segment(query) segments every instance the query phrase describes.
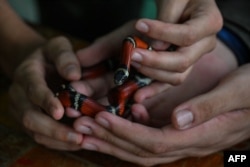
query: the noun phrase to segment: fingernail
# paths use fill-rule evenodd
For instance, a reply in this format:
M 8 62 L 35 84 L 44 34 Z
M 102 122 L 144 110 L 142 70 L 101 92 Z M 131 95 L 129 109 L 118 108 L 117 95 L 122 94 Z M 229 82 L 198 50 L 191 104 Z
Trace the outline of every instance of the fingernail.
M 76 73 L 77 72 L 77 68 L 76 65 L 71 64 L 71 65 L 66 66 L 66 68 L 64 70 L 64 74 L 67 76 L 73 73 Z
M 193 121 L 194 119 L 193 113 L 187 110 L 181 110 L 183 111 L 178 111 L 176 115 L 177 121 L 177 123 L 180 129 L 185 129 L 189 127 Z
M 78 128 L 77 126 L 77 131 L 84 134 L 91 135 L 92 133 L 92 132 L 91 128 L 84 126 L 79 126 Z
M 97 118 L 97 120 L 96 121 L 102 126 L 106 128 L 109 128 L 110 126 L 109 122 L 105 119 L 103 118 Z
M 136 52 L 135 51 L 132 55 L 131 59 L 134 61 L 139 62 L 143 61 L 142 60 L 142 55 L 140 53 Z
M 140 32 L 145 32 L 145 33 L 149 31 L 149 27 L 148 26 L 145 22 L 140 21 L 138 22 L 137 22 L 136 26 L 135 26 L 137 30 L 142 31 Z
M 158 40 L 154 40 L 151 44 L 154 49 L 158 50 L 162 50 L 166 49 L 166 48 L 168 44 L 166 42 Z
M 79 140 L 80 138 L 78 134 L 71 132 L 69 132 L 67 136 L 67 140 L 70 142 L 78 144 L 80 141 Z
M 83 148 L 87 150 L 96 151 L 97 150 L 97 146 L 93 144 L 89 143 L 84 143 L 82 146 Z

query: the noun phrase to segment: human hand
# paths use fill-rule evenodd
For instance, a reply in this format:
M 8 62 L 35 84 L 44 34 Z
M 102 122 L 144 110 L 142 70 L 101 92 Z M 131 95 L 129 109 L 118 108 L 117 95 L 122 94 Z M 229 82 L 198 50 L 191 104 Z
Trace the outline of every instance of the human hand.
M 51 90 L 48 85 L 52 84 L 57 81 L 56 76 L 49 76 L 58 72 L 62 78 L 70 81 L 74 80 L 78 80 L 81 76 L 80 66 L 78 61 L 72 50 L 71 45 L 67 39 L 63 37 L 59 37 L 50 40 L 47 44 L 37 49 L 29 56 L 23 62 L 16 70 L 14 79 L 10 89 L 10 96 L 11 110 L 13 114 L 29 134 L 39 143 L 51 148 L 67 150 L 74 150 L 79 149 L 79 144 L 82 140 L 82 135 L 71 128 L 57 121 L 57 120 L 61 119 L 64 114 L 64 109 L 59 101 Z
M 90 135 L 85 137 L 82 146 L 83 148 L 103 152 L 125 160 L 146 165 L 152 165 L 160 163 L 171 162 L 178 159 L 190 156 L 197 156 L 206 155 L 211 153 L 233 145 L 247 138 L 247 130 L 249 125 L 245 119 L 249 119 L 249 111 L 245 110 L 239 111 L 235 111 L 243 108 L 231 108 L 234 112 L 223 113 L 220 115 L 216 114 L 215 118 L 213 118 L 213 112 L 206 118 L 212 118 L 204 123 L 197 118 L 200 124 L 189 129 L 185 130 L 177 130 L 181 127 L 175 122 L 171 126 L 171 116 L 172 112 L 178 106 L 187 100 L 193 97 L 201 98 L 200 100 L 201 104 L 205 104 L 205 96 L 208 95 L 208 99 L 214 102 L 228 100 L 229 104 L 232 97 L 226 97 L 221 93 L 227 93 L 233 91 L 230 95 L 234 95 L 238 90 L 233 83 L 238 82 L 239 78 L 245 78 L 250 68 L 242 68 L 244 72 L 238 71 L 239 75 L 232 80 L 228 80 L 229 85 L 225 90 L 223 86 L 214 89 L 218 91 L 218 94 L 212 92 L 212 97 L 209 93 L 199 96 L 196 96 L 213 88 L 221 78 L 236 68 L 236 62 L 232 54 L 218 41 L 216 49 L 212 52 L 203 56 L 195 65 L 185 83 L 177 87 L 173 87 L 168 91 L 164 92 L 145 101 L 144 105 L 140 105 L 136 104 L 133 109 L 133 113 L 137 110 L 148 110 L 151 127 L 136 123 L 116 117 L 104 112 L 100 113 L 93 119 L 85 117 L 81 117 L 75 122 L 74 126 L 76 130 L 85 134 Z M 201 106 L 196 98 L 187 103 L 196 110 L 196 105 Z M 213 61 L 213 67 L 207 64 L 208 60 Z M 224 138 L 233 139 L 225 142 Z M 240 124 L 235 124 L 234 121 L 240 121 Z M 176 119 L 174 113 L 172 119 Z M 232 76 L 237 76 L 233 72 Z M 175 97 L 181 93 L 183 95 Z M 247 79 L 241 82 L 247 82 Z M 243 138 L 239 137 L 243 134 Z M 194 102 L 194 107 L 191 103 Z M 201 132 L 204 135 L 200 136 Z M 222 133 L 222 136 L 217 136 Z M 204 113 L 209 113 L 209 109 L 208 111 Z M 219 111 L 218 109 L 213 111 Z
M 237 70 L 226 77 L 218 84 L 214 89 L 207 93 L 196 97 L 178 106 L 174 111 L 172 116 L 172 120 L 176 128 L 183 129 L 191 128 L 224 113 L 237 110 L 249 110 L 250 106 L 249 94 L 247 86 L 250 81 L 250 77 L 248 76 L 250 69 L 250 65 L 248 64 L 238 68 Z M 184 114 L 190 115 L 193 119 L 188 121 L 184 123 L 179 123 L 182 118 L 181 116 L 186 115 Z M 235 86 L 239 84 L 241 86 Z
M 81 121 L 85 122 L 78 126 L 83 126 L 78 130 L 90 134 L 85 138 L 82 144 L 82 148 L 94 151 L 102 152 L 130 162 L 136 163 L 147 166 L 176 161 L 176 160 L 188 157 L 201 157 L 232 146 L 248 138 L 249 138 L 249 124 L 250 114 L 249 110 L 241 110 L 237 111 L 229 112 L 218 116 L 212 119 L 207 122 L 193 128 L 185 130 L 178 130 L 169 125 L 159 129 L 145 126 L 141 124 L 133 123 L 127 120 L 118 117 L 106 112 L 99 113 L 94 121 L 84 116 Z
M 94 120 L 86 117 L 83 117 L 77 120 L 74 125 L 78 131 L 90 135 L 85 137 L 82 146 L 85 149 L 94 150 L 112 155 L 124 160 L 148 166 L 170 162 L 187 157 L 194 156 L 198 157 L 207 155 L 232 146 L 250 137 L 249 134 L 250 119 L 249 102 L 249 94 L 246 83 L 250 82 L 250 78 L 248 75 L 250 70 L 250 66 L 247 65 L 240 68 L 225 79 L 214 89 L 206 94 L 196 97 L 183 105 L 189 104 L 191 106 L 196 115 L 194 123 L 184 130 L 178 130 L 172 124 L 167 124 L 160 128 L 155 128 L 146 126 L 123 119 L 106 112 L 102 112 L 97 115 Z M 235 88 L 236 83 L 242 85 L 242 87 Z M 165 103 L 163 103 L 161 110 L 165 110 Z M 157 112 L 160 107 L 156 107 Z
M 201 56 L 210 51 L 215 47 L 216 40 L 216 34 L 222 26 L 222 17 L 218 9 L 214 0 L 209 1 L 203 0 L 186 0 L 181 2 L 173 0 L 157 0 L 158 12 L 157 20 L 143 19 L 139 19 L 136 23 L 135 28 L 146 36 L 152 39 L 152 47 L 157 51 L 151 51 L 139 49 L 135 49 L 132 58 L 132 64 L 137 70 L 145 75 L 158 81 L 157 83 L 153 83 L 150 87 L 147 87 L 141 90 L 141 93 L 137 92 L 137 100 L 142 101 L 146 98 L 159 93 L 167 89 L 172 85 L 178 85 L 184 82 L 191 70 L 193 65 Z M 170 46 L 168 45 L 173 44 L 177 46 L 177 50 L 173 52 L 164 51 Z

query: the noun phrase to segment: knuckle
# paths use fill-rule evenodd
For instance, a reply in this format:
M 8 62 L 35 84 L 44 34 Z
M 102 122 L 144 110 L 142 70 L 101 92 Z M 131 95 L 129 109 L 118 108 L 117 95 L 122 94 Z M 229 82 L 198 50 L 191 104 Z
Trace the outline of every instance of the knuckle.
M 218 31 L 222 28 L 223 24 L 223 18 L 220 11 L 219 10 L 215 10 L 214 9 L 213 14 L 211 14 L 209 18 L 210 18 L 209 23 L 210 21 L 210 25 L 215 25 L 213 26 L 215 31 Z
M 40 136 L 42 135 L 34 134 L 33 137 L 34 141 L 39 144 L 43 145 L 47 147 L 45 144 L 43 137 Z
M 156 142 L 156 143 L 151 145 L 150 151 L 154 154 L 161 154 L 166 152 L 165 145 L 164 143 L 160 142 Z
M 189 46 L 193 44 L 196 40 L 197 36 L 195 32 L 196 32 L 196 31 L 188 27 L 187 28 L 185 32 L 184 30 L 184 34 L 183 36 L 181 45 L 184 46 Z
M 116 139 L 115 141 L 114 137 L 111 137 L 113 136 L 108 133 L 104 132 L 100 132 L 100 135 L 102 139 L 111 143 L 116 143 Z
M 61 141 L 67 141 L 67 139 L 66 134 L 68 133 L 62 130 L 58 130 L 54 131 L 51 135 L 53 136 L 51 137 L 57 139 Z
M 139 157 L 143 158 L 147 158 L 152 156 L 152 153 L 150 153 L 144 150 L 140 149 L 137 149 L 132 152 Z
M 172 85 L 177 86 L 183 83 L 185 79 L 185 78 L 181 73 L 177 73 L 174 77 L 174 78 L 171 83 Z
M 190 58 L 189 59 L 186 55 L 185 57 L 182 57 L 180 63 L 179 64 L 179 68 L 178 66 L 177 72 L 182 72 L 180 73 L 184 72 L 190 67 L 191 63 Z
M 213 114 L 213 105 L 216 106 L 216 104 L 211 104 L 208 102 L 204 102 L 197 104 L 196 108 L 198 110 L 196 111 L 200 111 L 200 112 L 196 112 L 196 116 L 195 116 L 197 119 L 197 121 L 202 122 L 207 120 L 211 118 Z M 219 104 L 219 101 L 218 102 Z

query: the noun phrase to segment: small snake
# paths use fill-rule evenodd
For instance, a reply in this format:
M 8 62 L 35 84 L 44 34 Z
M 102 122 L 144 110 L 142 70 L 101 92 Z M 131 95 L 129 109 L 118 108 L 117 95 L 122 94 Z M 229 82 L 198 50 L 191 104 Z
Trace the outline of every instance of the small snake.
M 122 53 L 120 59 L 120 63 L 119 67 L 115 70 L 114 77 L 114 82 L 116 86 L 108 92 L 108 100 L 110 105 L 106 106 L 99 103 L 92 98 L 78 92 L 69 84 L 63 85 L 63 89 L 55 94 L 56 95 L 64 107 L 69 107 L 74 109 L 80 112 L 84 115 L 94 117 L 98 112 L 105 111 L 109 112 L 122 117 L 127 117 L 130 113 L 130 107 L 132 103 L 132 97 L 137 90 L 151 83 L 152 79 L 148 78 L 141 74 L 135 71 L 131 72 L 130 66 L 131 60 L 132 52 L 134 48 L 139 48 L 151 50 L 153 49 L 145 42 L 139 38 L 135 36 L 130 36 L 125 38 L 123 42 Z M 84 71 L 82 75 L 82 79 L 94 78 L 103 74 L 106 72 L 106 69 L 114 70 L 114 63 L 109 60 L 98 65 L 91 67 Z

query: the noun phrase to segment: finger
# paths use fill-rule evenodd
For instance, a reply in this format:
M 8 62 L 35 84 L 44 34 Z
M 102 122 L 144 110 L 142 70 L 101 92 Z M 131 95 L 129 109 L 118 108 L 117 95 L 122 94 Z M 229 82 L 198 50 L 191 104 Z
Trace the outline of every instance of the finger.
M 183 157 L 181 154 L 177 156 L 170 156 L 160 157 L 162 156 L 154 157 L 155 156 L 149 157 L 145 157 L 137 155 L 135 155 L 110 143 L 100 139 L 89 136 L 87 136 L 82 144 L 82 146 L 83 148 L 88 150 L 101 152 L 109 155 L 114 156 L 122 160 L 138 164 L 145 166 L 151 166 L 159 164 L 172 162 L 182 158 Z
M 146 125 L 148 124 L 150 117 L 149 119 L 149 114 L 146 109 L 144 105 L 140 104 L 133 104 L 131 107 L 131 112 L 133 117 L 133 121 Z
M 161 41 L 177 45 L 178 46 L 189 46 L 207 36 L 214 35 L 215 31 L 215 30 L 209 28 L 212 23 L 202 23 L 206 25 L 201 25 L 205 28 L 198 28 L 201 27 L 200 23 L 198 19 L 196 20 L 189 21 L 188 23 L 178 24 L 166 23 L 161 21 L 155 20 L 143 19 L 137 22 L 137 24 L 143 24 L 144 26 L 144 33 L 148 36 L 154 39 L 157 39 Z M 201 20 L 203 19 L 207 19 L 205 15 L 204 18 L 200 17 L 199 19 Z M 136 24 L 137 29 L 139 29 L 137 26 Z
M 31 109 L 25 113 L 23 117 L 23 124 L 25 128 L 36 133 L 38 133 L 44 136 L 46 136 L 56 141 L 59 141 L 64 143 L 79 144 L 82 140 L 82 135 L 77 133 L 68 127 L 54 120 L 40 112 L 35 110 L 36 109 Z
M 146 76 L 153 79 L 154 80 L 156 80 L 160 82 L 167 83 L 173 85 L 180 85 L 186 78 L 190 72 L 192 68 L 192 66 L 190 67 L 185 71 L 181 73 L 179 72 L 172 72 L 161 70 L 156 69 L 147 67 L 148 66 L 140 66 L 138 70 L 140 72 Z M 161 89 L 161 87 L 158 88 Z
M 107 73 L 100 77 L 92 79 L 87 80 L 83 80 L 72 82 L 71 84 L 77 92 L 79 92 L 91 97 L 98 98 L 103 96 L 106 95 L 110 88 L 113 87 L 114 84 L 113 79 L 113 74 L 109 73 Z
M 132 143 L 130 143 L 125 140 L 121 138 L 119 138 L 108 131 L 88 118 L 86 117 L 82 117 L 75 122 L 74 126 L 79 132 L 90 135 L 91 136 L 86 136 L 83 141 L 82 146 L 85 149 L 102 152 L 108 154 L 118 157 L 121 159 L 124 159 L 129 160 L 126 158 L 131 157 L 130 160 L 131 161 L 137 162 L 134 160 L 148 157 L 146 158 L 152 157 L 156 157 L 153 154 L 137 146 Z
M 77 133 L 68 127 L 51 118 L 51 117 L 40 111 L 39 107 L 37 107 L 31 104 L 25 96 L 24 92 L 19 87 L 15 86 L 17 87 L 12 87 L 10 92 L 10 96 L 12 107 L 12 112 L 18 120 L 22 123 L 25 128 L 29 130 L 60 141 L 73 143 L 78 144 L 82 141 L 82 135 Z M 15 94 L 11 94 L 14 90 Z
M 214 34 L 216 33 L 222 28 L 223 24 L 223 19 L 221 14 L 220 11 L 217 6 L 216 1 L 196 0 L 192 3 L 188 3 L 188 5 L 185 10 L 183 14 L 181 22 L 184 22 L 185 24 L 192 25 L 192 28 L 198 28 L 197 31 L 193 31 L 204 37 L 210 34 Z M 212 27 L 210 26 L 213 25 Z
M 76 118 L 81 116 L 82 114 L 78 111 L 72 108 L 67 108 L 65 109 L 65 113 L 68 117 L 72 118 Z
M 181 152 L 178 151 L 189 149 L 187 148 L 197 148 L 197 144 L 198 142 L 198 147 L 202 145 L 206 140 L 207 136 L 203 136 L 204 138 L 202 141 L 200 134 L 204 133 L 204 128 L 211 126 L 212 131 L 218 127 L 212 124 L 212 126 L 210 121 L 207 125 L 202 125 L 182 131 L 174 129 L 172 126 L 173 125 L 165 126 L 162 128 L 154 128 L 131 122 L 119 117 L 110 114 L 106 112 L 102 112 L 97 115 L 95 119 L 97 123 L 104 127 L 113 134 L 121 139 L 133 144 L 141 149 L 146 150 L 154 155 L 165 155 L 174 156 Z M 103 135 L 103 136 L 98 138 L 107 139 L 110 143 L 114 143 L 114 138 L 104 138 L 108 136 Z M 141 152 L 134 151 L 135 154 Z M 219 119 L 215 119 L 218 123 Z M 182 140 L 184 136 L 185 140 Z M 134 152 L 131 149 L 130 152 Z
M 225 79 L 215 88 L 211 91 L 205 94 L 192 99 L 182 104 L 176 108 L 172 116 L 172 120 L 176 128 L 181 129 L 186 129 L 195 126 L 212 118 L 220 114 L 230 111 L 239 109 L 250 108 L 249 94 L 248 89 L 244 84 L 240 86 L 234 86 L 243 83 L 248 83 L 250 80 L 248 73 L 250 69 L 249 65 L 247 65 L 240 68 L 240 69 L 233 73 Z
M 186 0 L 182 0 L 181 4 L 177 1 L 173 0 L 158 0 L 156 1 L 157 7 L 157 20 L 168 23 L 178 23 L 186 5 L 188 1 Z M 169 45 L 168 41 L 159 40 L 159 38 L 155 38 L 151 41 L 151 45 L 154 49 L 159 50 L 166 50 L 166 48 L 168 48 L 170 44 Z M 139 19 L 136 24 L 136 29 L 140 31 L 144 29 L 145 28 L 147 29 L 148 26 L 144 24 L 143 20 L 141 19 Z
M 76 132 L 72 129 L 61 123 L 54 120 L 40 112 L 36 111 L 38 112 L 33 111 L 31 114 L 31 112 L 25 115 L 24 118 L 24 124 L 26 128 L 32 130 L 32 131 L 36 131 L 45 136 L 47 136 L 60 141 L 67 142 L 75 144 L 79 144 L 82 140 L 82 135 Z
M 131 122 L 122 118 L 118 117 L 106 112 L 100 112 L 102 113 L 98 113 L 95 119 L 97 123 L 104 127 L 108 130 L 113 134 L 121 139 L 130 143 L 133 143 L 136 147 L 132 147 L 130 151 L 130 152 L 134 152 L 134 154 L 138 154 L 142 153 L 145 157 L 145 150 L 150 153 L 157 154 L 165 153 L 167 151 L 172 151 L 177 148 L 178 144 L 178 148 L 183 147 L 184 147 L 185 143 L 186 142 L 178 143 L 178 140 L 174 134 L 166 140 L 164 140 L 168 132 L 162 129 L 157 129 L 139 124 Z M 113 143 L 114 141 L 114 137 L 113 139 L 112 136 L 108 138 L 109 142 Z M 171 128 L 167 130 L 170 130 L 169 133 L 170 135 L 172 130 Z M 123 148 L 126 149 L 126 147 Z M 141 151 L 144 150 L 144 152 Z M 135 149 L 138 148 L 140 149 Z
M 77 58 L 74 53 L 72 46 L 70 42 L 67 38 L 61 36 L 56 38 L 55 38 L 48 42 L 44 48 L 43 52 L 48 59 L 50 61 L 54 63 L 60 75 L 64 77 L 66 79 L 72 80 L 76 80 L 80 79 L 81 75 L 81 70 L 79 62 Z
M 23 90 L 25 90 L 28 97 L 31 102 L 40 107 L 54 118 L 59 119 L 63 116 L 64 110 L 60 102 L 55 96 L 53 92 L 49 89 L 44 79 L 43 73 L 41 73 L 39 66 L 32 66 L 34 67 L 29 67 L 31 71 L 27 72 L 23 72 L 27 75 L 20 78 L 22 78 L 21 84 L 22 83 Z M 14 90 L 12 93 L 15 94 Z
M 56 140 L 47 136 L 46 136 L 39 134 L 35 133 L 33 136 L 35 141 L 39 144 L 43 145 L 51 149 L 54 149 L 68 151 L 76 151 L 81 149 L 81 148 L 80 144 L 76 145 L 78 144 L 69 143 Z
M 189 155 L 194 155 L 195 151 L 192 151 L 193 146 L 195 150 L 195 148 L 199 135 L 203 130 L 203 128 L 199 128 L 197 131 L 193 129 L 185 131 L 174 130 L 171 126 L 166 127 L 163 129 L 155 129 L 160 134 L 155 133 L 151 131 L 153 128 L 146 127 L 142 128 L 143 126 L 139 124 L 135 124 L 106 112 L 102 112 L 96 117 L 96 121 L 102 126 L 107 128 L 106 131 L 102 129 L 94 124 L 90 122 L 84 122 L 83 126 L 84 125 L 91 129 L 91 131 L 84 129 L 89 135 L 94 136 L 93 140 L 90 138 L 86 137 L 84 141 L 82 146 L 86 149 L 94 150 L 99 151 L 113 155 L 119 155 L 119 153 L 116 153 L 114 146 L 133 155 L 134 156 L 147 159 L 155 158 L 159 158 L 163 161 L 169 158 L 178 158 Z M 185 136 L 187 140 L 182 140 L 181 136 Z M 163 139 L 160 135 L 166 136 Z M 97 120 L 103 118 L 106 120 Z M 107 116 L 104 118 L 104 114 Z M 106 121 L 108 121 L 108 127 Z M 152 144 L 151 141 L 155 141 Z M 110 116 L 108 120 L 108 115 Z M 98 142 L 101 140 L 101 143 Z
M 129 151 L 132 152 L 132 150 L 135 152 L 139 152 L 145 154 L 143 155 L 148 156 L 152 154 L 138 147 L 132 143 L 130 143 L 125 140 L 119 138 L 114 135 L 99 125 L 94 122 L 94 120 L 88 117 L 80 117 L 82 118 L 78 118 L 74 123 L 74 128 L 79 132 L 85 134 L 94 136 L 98 138 L 102 138 L 102 139 L 107 141 L 112 140 L 112 144 Z M 83 142 L 85 142 L 85 138 Z M 135 150 L 137 151 L 134 151 Z
M 173 52 L 159 51 L 151 51 L 140 49 L 138 49 L 138 48 L 134 50 L 131 59 L 133 64 L 141 73 L 142 67 L 149 67 L 162 70 L 176 72 L 183 72 L 185 71 L 204 54 L 210 51 L 214 48 L 216 44 L 216 40 L 215 36 L 209 36 L 197 42 L 191 46 L 187 47 L 184 47 L 180 48 Z
M 134 100 L 139 103 L 140 103 L 146 99 L 147 99 L 156 95 L 167 90 L 171 87 L 173 87 L 169 84 L 158 82 L 152 82 L 151 84 L 142 88 L 137 91 L 136 92 L 134 96 Z

